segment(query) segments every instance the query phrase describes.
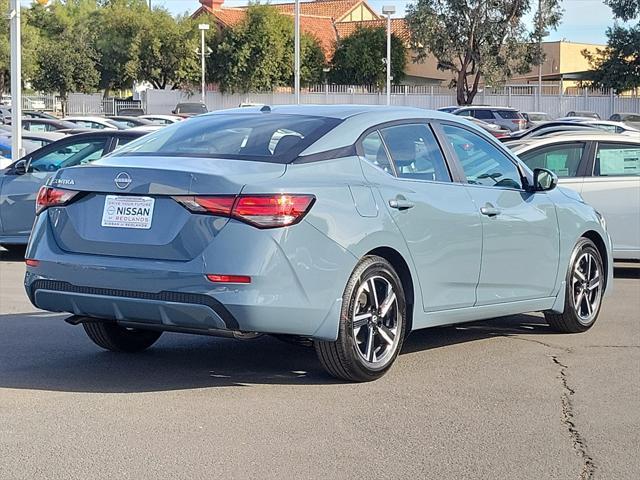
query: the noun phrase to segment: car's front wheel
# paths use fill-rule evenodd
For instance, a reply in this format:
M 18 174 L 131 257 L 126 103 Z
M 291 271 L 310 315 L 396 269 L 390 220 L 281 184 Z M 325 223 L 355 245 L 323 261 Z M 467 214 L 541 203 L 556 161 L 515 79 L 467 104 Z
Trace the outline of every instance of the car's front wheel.
M 401 282 L 395 270 L 386 259 L 376 256 L 366 256 L 357 265 L 350 278 L 344 291 L 338 337 L 336 341 L 318 341 L 314 343 L 320 361 L 324 367 L 332 376 L 349 381 L 370 381 L 381 377 L 387 372 L 396 358 L 402 346 L 406 327 L 406 310 L 405 297 Z
M 593 242 L 586 238 L 581 238 L 575 247 L 571 257 L 571 261 L 566 277 L 565 300 L 564 312 L 560 314 L 545 311 L 545 317 L 549 325 L 556 330 L 566 333 L 575 333 L 587 331 L 595 322 L 599 313 L 604 290 L 606 274 L 604 270 L 603 261 L 599 251 Z
M 95 321 L 87 321 L 82 324 L 87 335 L 94 343 L 104 349 L 116 352 L 125 352 L 132 353 L 142 351 L 148 348 L 158 340 L 163 332 L 157 331 L 145 330 L 126 328 L 111 322 Z

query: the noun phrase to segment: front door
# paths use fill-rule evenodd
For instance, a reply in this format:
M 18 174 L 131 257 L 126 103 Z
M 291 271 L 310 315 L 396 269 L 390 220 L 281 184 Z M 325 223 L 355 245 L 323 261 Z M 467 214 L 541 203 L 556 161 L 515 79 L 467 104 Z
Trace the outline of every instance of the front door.
M 445 136 L 458 161 L 467 182 L 466 187 L 482 219 L 483 232 L 482 265 L 477 291 L 477 305 L 484 305 L 547 297 L 552 295 L 556 282 L 559 258 L 559 232 L 554 204 L 544 192 L 528 192 L 524 190 L 520 172 L 514 160 L 487 139 L 463 127 L 446 124 L 442 126 Z
M 419 285 L 415 285 L 416 289 L 421 287 L 424 311 L 437 311 L 473 306 L 476 300 L 475 291 L 479 276 L 482 241 L 482 229 L 480 217 L 463 185 L 453 182 L 440 147 L 428 123 L 416 123 L 384 127 L 368 134 L 362 142 L 363 155 L 370 165 L 377 166 L 365 168 L 366 178 L 378 188 L 381 202 L 391 215 L 405 239 L 418 275 Z

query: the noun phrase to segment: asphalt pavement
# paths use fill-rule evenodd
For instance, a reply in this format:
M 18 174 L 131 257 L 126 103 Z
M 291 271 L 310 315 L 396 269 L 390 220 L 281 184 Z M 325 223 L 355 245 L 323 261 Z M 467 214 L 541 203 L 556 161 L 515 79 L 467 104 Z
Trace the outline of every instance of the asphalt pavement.
M 637 479 L 640 475 L 640 264 L 617 268 L 613 294 L 606 299 L 598 322 L 588 333 L 572 335 L 554 334 L 537 313 L 413 332 L 392 370 L 384 378 L 369 384 L 347 384 L 328 378 L 317 362 L 313 350 L 284 343 L 266 336 L 249 342 L 166 333 L 148 352 L 132 355 L 102 352 L 87 339 L 82 328 L 63 323 L 64 316 L 38 311 L 30 305 L 21 287 L 24 267 L 19 256 L 0 251 L 0 479 L 272 479 L 380 479 Z

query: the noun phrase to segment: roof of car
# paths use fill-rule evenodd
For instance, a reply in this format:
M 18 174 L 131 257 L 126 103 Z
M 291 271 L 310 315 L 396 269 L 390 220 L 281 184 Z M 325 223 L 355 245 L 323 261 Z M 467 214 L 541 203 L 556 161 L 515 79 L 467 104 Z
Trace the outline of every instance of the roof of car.
M 311 105 L 307 104 L 305 105 L 285 105 L 245 107 L 222 110 L 207 113 L 206 115 L 216 115 L 233 113 L 242 114 L 261 113 L 265 114 L 272 113 L 326 117 L 332 118 L 343 119 L 359 115 L 372 113 L 378 115 L 382 114 L 392 116 L 403 114 L 408 118 L 432 118 L 451 119 L 451 115 L 447 113 L 434 110 L 429 110 L 412 107 L 377 105 Z M 381 118 L 381 122 L 385 121 Z
M 467 106 L 463 106 L 459 107 L 459 110 L 466 109 L 492 110 L 502 110 L 519 111 L 515 108 L 511 107 L 496 106 L 480 105 L 465 105 Z
M 512 150 L 517 152 L 538 146 L 565 142 L 586 141 L 610 141 L 632 143 L 640 145 L 640 137 L 630 136 L 602 131 L 593 133 L 589 131 L 574 131 L 572 132 L 560 132 L 543 137 L 526 138 L 516 142 L 511 142 L 507 144 Z

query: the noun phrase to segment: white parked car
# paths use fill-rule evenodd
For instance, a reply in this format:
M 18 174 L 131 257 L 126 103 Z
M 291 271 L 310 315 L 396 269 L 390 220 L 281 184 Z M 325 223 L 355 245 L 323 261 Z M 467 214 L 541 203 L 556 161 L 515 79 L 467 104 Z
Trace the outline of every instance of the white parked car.
M 62 120 L 76 124 L 79 128 L 96 129 L 102 130 L 105 129 L 125 129 L 116 122 L 108 119 L 104 117 L 96 116 L 70 116 L 65 118 Z
M 559 185 L 575 190 L 604 216 L 613 244 L 613 257 L 618 260 L 640 260 L 640 137 L 602 132 L 576 132 L 559 134 L 543 138 L 529 139 L 507 144 L 530 168 L 546 168 L 555 172 L 559 176 Z
M 140 115 L 139 119 L 140 118 L 145 119 L 159 125 L 168 125 L 179 122 L 184 119 L 176 115 L 151 114 Z

